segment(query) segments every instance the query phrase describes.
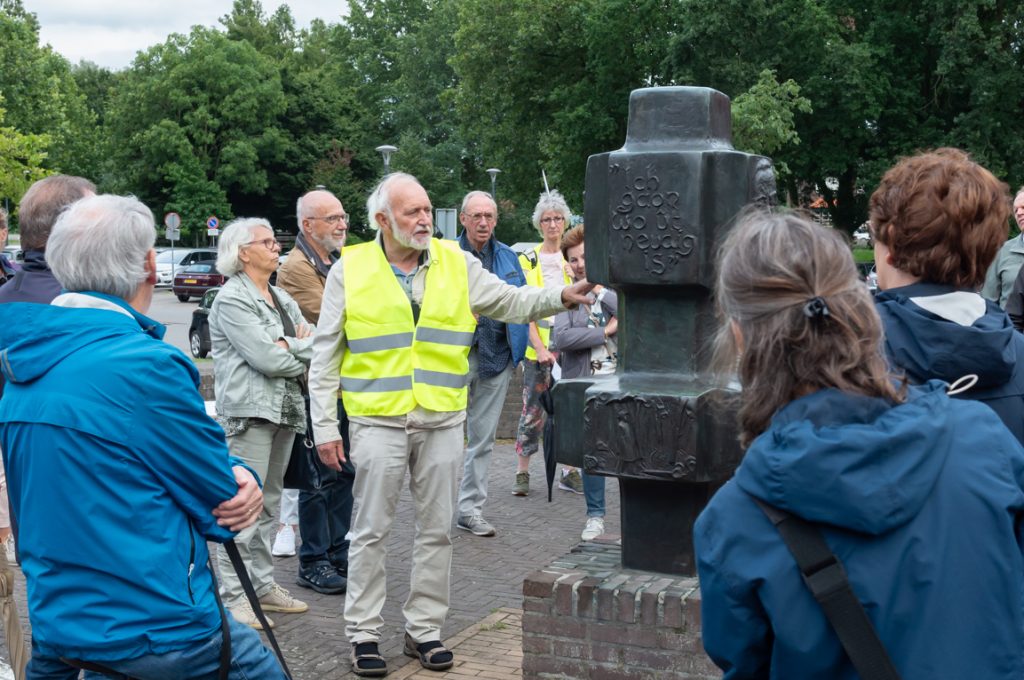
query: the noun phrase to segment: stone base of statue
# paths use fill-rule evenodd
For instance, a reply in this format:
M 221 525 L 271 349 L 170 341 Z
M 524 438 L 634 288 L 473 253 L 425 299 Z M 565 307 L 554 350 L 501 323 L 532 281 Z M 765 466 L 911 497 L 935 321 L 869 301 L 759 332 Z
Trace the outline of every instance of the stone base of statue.
M 701 642 L 700 594 L 697 579 L 622 568 L 622 552 L 618 541 L 601 539 L 579 545 L 568 554 L 526 578 L 524 584 L 523 619 L 523 677 L 527 680 L 581 679 L 598 680 L 708 680 L 721 678 L 721 673 L 704 653 Z

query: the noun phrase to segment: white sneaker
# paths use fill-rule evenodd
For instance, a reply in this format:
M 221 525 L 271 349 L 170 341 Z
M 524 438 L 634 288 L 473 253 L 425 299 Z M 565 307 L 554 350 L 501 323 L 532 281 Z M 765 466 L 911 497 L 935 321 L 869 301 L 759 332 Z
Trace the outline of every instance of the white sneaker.
M 588 517 L 585 527 L 581 534 L 581 539 L 584 541 L 590 541 L 604 533 L 604 522 L 603 517 Z
M 294 556 L 296 554 L 295 543 L 296 545 L 295 533 L 291 525 L 286 524 L 278 532 L 275 538 L 271 551 L 273 556 L 284 557 Z

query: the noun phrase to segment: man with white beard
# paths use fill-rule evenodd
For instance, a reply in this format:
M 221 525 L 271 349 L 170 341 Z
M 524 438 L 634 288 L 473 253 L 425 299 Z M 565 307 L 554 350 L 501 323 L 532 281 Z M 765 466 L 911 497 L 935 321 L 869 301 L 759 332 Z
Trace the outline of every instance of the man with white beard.
M 582 303 L 592 286 L 585 281 L 560 289 L 510 286 L 485 270 L 478 259 L 452 241 L 433 239 L 432 203 L 423 187 L 411 174 L 393 173 L 381 180 L 366 202 L 369 222 L 379 232 L 373 241 L 346 248 L 328 276 L 310 371 L 311 408 L 314 436 L 322 462 L 339 471 L 350 454 L 356 469 L 349 577 L 345 613 L 353 671 L 360 676 L 385 676 L 388 668 L 378 649 L 386 591 L 385 550 L 407 470 L 416 517 L 410 593 L 402 610 L 406 621 L 404 652 L 432 671 L 451 668 L 454 656 L 439 639 L 449 607 L 452 523 L 458 470 L 462 457 L 469 374 L 468 356 L 476 325 L 475 313 L 510 323 L 524 323 Z M 339 376 L 345 409 L 350 419 L 351 450 L 342 445 L 335 408 Z

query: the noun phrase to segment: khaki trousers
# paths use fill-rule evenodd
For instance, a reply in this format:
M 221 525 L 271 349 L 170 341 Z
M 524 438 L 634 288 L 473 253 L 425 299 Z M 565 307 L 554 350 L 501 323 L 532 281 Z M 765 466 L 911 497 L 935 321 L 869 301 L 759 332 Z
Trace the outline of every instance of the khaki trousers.
M 284 474 L 291 454 L 295 433 L 270 422 L 252 422 L 244 432 L 227 438 L 229 452 L 242 460 L 257 473 L 263 485 L 263 507 L 256 522 L 237 534 L 234 540 L 245 563 L 256 594 L 261 598 L 273 587 L 273 559 L 271 553 L 272 536 L 277 523 L 274 516 L 280 502 Z M 224 607 L 235 607 L 245 600 L 244 591 L 224 548 L 217 546 L 218 570 Z
M 410 594 L 403 607 L 407 632 L 417 643 L 439 640 L 449 606 L 452 552 L 451 531 L 458 468 L 463 452 L 462 426 L 408 433 L 404 429 L 350 423 L 351 453 L 356 472 L 353 491 L 355 505 L 349 554 L 349 577 L 345 608 L 346 633 L 352 644 L 379 640 L 383 619 L 381 614 L 386 598 L 386 547 L 407 470 L 416 519 Z

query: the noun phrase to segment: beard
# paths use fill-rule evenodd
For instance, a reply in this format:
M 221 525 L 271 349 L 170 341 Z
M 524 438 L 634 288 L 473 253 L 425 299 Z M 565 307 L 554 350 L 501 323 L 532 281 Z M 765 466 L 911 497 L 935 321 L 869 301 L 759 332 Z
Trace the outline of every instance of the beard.
M 432 234 L 428 233 L 420 237 L 413 236 L 402 231 L 396 226 L 392 226 L 391 231 L 392 236 L 398 243 L 404 247 L 422 251 L 429 249 Z
M 329 253 L 336 251 L 339 251 L 344 244 L 344 237 L 336 238 L 329 233 L 321 237 L 310 234 L 310 239 L 322 248 Z

